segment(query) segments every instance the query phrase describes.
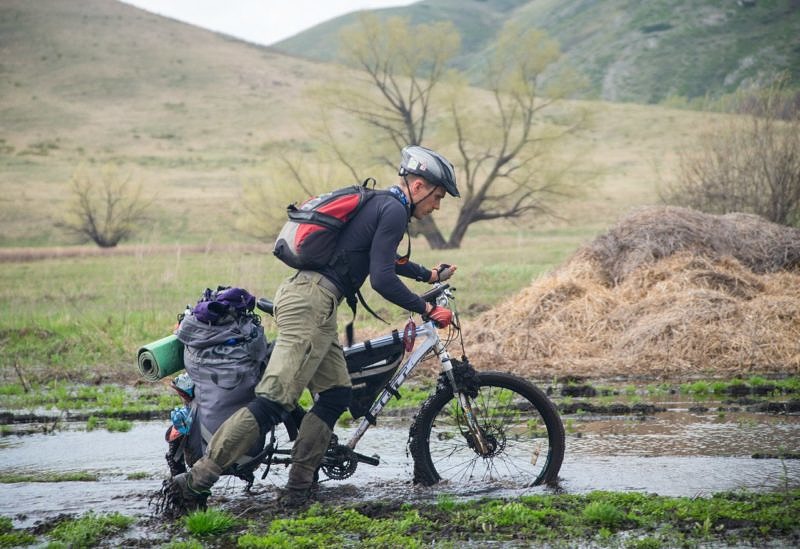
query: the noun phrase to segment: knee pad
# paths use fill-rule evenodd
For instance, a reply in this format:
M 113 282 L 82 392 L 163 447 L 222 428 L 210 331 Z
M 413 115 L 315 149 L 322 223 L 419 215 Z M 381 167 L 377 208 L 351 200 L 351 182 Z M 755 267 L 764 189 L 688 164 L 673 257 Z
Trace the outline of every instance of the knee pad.
M 337 420 L 350 404 L 352 397 L 352 387 L 336 387 L 319 393 L 318 397 L 310 411 L 316 415 L 328 425 L 332 430 Z
M 263 397 L 257 396 L 247 404 L 247 408 L 255 418 L 258 423 L 260 430 L 262 436 L 273 427 L 282 421 L 288 413 L 282 406 L 275 402 Z

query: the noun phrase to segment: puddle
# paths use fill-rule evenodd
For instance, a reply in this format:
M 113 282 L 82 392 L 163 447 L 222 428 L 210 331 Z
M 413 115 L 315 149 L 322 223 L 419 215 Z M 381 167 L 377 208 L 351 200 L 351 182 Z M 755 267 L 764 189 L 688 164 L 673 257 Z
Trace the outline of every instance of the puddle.
M 565 416 L 568 433 L 566 456 L 560 473 L 562 490 L 574 493 L 596 490 L 637 491 L 673 496 L 695 496 L 736 489 L 768 490 L 800 485 L 800 460 L 752 459 L 750 455 L 761 452 L 800 452 L 800 417 L 742 413 L 709 413 L 667 412 L 641 417 L 605 417 Z M 115 512 L 136 516 L 149 516 L 148 500 L 167 474 L 163 421 L 137 422 L 131 431 L 124 433 L 96 431 L 66 430 L 48 434 L 0 437 L 0 473 L 48 473 L 92 472 L 100 479 L 95 482 L 28 483 L 4 484 L 0 490 L 0 515 L 14 518 L 16 527 L 26 527 L 63 513 Z M 405 500 L 434 500 L 442 491 L 459 497 L 506 496 L 547 491 L 543 487 L 476 486 L 473 491 L 458 487 L 438 486 L 432 489 L 415 487 L 411 484 L 413 464 L 406 451 L 409 418 L 387 418 L 365 435 L 357 449 L 362 455 L 380 454 L 381 464 L 376 468 L 361 463 L 355 475 L 343 481 L 323 483 L 319 494 L 322 501 Z M 251 497 L 243 493 L 244 482 L 225 478 L 215 488 L 213 502 L 242 506 L 273 498 L 275 488 L 286 484 L 286 468 L 274 469 L 265 481 L 258 478 Z M 343 442 L 351 430 L 339 427 L 336 431 Z M 147 479 L 128 479 L 132 473 L 147 473 Z

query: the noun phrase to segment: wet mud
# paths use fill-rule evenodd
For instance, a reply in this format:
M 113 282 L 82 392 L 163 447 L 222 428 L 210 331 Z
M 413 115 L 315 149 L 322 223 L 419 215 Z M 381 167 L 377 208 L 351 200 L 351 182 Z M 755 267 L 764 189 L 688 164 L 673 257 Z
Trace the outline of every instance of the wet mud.
M 700 496 L 737 489 L 768 491 L 800 485 L 800 451 L 800 415 L 783 408 L 779 413 L 758 411 L 733 403 L 665 400 L 651 404 L 570 402 L 559 403 L 567 434 L 566 454 L 556 487 L 497 485 L 419 487 L 412 484 L 413 462 L 407 451 L 410 416 L 385 417 L 365 435 L 357 449 L 361 454 L 381 456 L 381 464 L 375 468 L 361 463 L 353 476 L 341 481 L 322 481 L 316 495 L 319 502 L 375 506 L 371 513 L 412 501 L 434 502 L 444 493 L 456 498 L 505 497 L 559 491 L 582 493 L 598 490 L 638 491 L 669 496 Z M 83 423 L 63 420 L 59 430 L 22 436 L 11 435 L 0 438 L 0 475 L 90 472 L 97 476 L 97 481 L 4 483 L 0 492 L 0 515 L 12 518 L 15 526 L 43 531 L 58 521 L 93 511 L 99 513 L 117 512 L 139 518 L 138 537 L 159 536 L 161 520 L 151 517 L 150 499 L 169 472 L 164 457 L 167 448 L 164 438 L 167 422 L 163 420 L 136 421 L 130 432 L 116 433 L 103 430 L 86 431 Z M 287 469 L 275 466 L 263 480 L 258 470 L 255 484 L 248 494 L 243 481 L 225 476 L 217 485 L 208 505 L 232 511 L 236 516 L 262 516 L 277 513 L 274 501 L 277 490 L 285 484 Z M 353 427 L 336 427 L 340 440 L 346 440 Z M 35 424 L 16 423 L 21 432 L 35 431 Z

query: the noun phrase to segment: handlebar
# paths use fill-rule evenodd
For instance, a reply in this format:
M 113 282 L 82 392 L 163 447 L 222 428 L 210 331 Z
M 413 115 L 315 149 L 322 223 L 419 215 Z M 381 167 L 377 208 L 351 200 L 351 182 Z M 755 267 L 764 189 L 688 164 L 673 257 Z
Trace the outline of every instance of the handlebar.
M 428 303 L 435 304 L 437 298 L 445 292 L 450 287 L 449 284 L 440 284 L 420 295 L 423 300 Z
M 262 297 L 258 299 L 256 303 L 256 307 L 260 310 L 274 316 L 274 304 L 271 300 Z

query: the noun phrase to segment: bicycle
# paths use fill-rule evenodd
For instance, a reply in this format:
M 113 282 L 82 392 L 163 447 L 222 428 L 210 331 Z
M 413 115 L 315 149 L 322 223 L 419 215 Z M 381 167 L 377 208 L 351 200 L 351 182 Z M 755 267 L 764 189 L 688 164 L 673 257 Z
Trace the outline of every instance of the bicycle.
M 447 349 L 458 337 L 463 353 L 463 345 L 453 289 L 447 284 L 439 284 L 421 296 L 427 302 L 453 309 L 454 319 L 446 339 L 440 338 L 437 326 L 428 318 L 419 327 L 410 319 L 402 334 L 398 331 L 343 348 L 353 386 L 353 402 L 350 407 L 353 418 L 361 420 L 350 438 L 342 445 L 335 433 L 318 472 L 333 480 L 343 480 L 354 474 L 359 464 L 380 465 L 380 456 L 366 456 L 355 451 L 358 443 L 377 419 L 392 397 L 400 398 L 399 389 L 422 361 L 432 355 L 439 357 L 441 368 L 435 391 L 420 407 L 410 427 L 408 445 L 414 463 L 413 482 L 428 486 L 444 481 L 451 483 L 483 481 L 521 483 L 526 486 L 555 482 L 564 456 L 565 442 L 564 428 L 556 408 L 543 391 L 523 378 L 504 372 L 474 370 L 463 354 L 461 360 L 452 359 Z M 268 434 L 263 450 L 246 463 L 235 467 L 230 473 L 246 480 L 249 488 L 254 480 L 254 472 L 264 464 L 263 480 L 274 465 L 291 465 L 291 447 L 281 447 L 274 427 Z M 258 309 L 269 314 L 274 313 L 272 301 L 262 298 L 257 301 Z M 294 423 L 299 426 L 304 410 L 298 408 L 293 414 Z M 181 464 L 176 470 L 173 457 L 170 468 L 174 475 L 186 468 Z M 294 425 L 290 421 L 286 425 L 291 440 Z

